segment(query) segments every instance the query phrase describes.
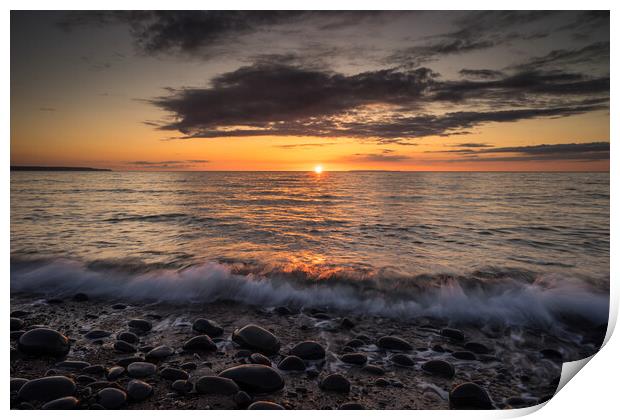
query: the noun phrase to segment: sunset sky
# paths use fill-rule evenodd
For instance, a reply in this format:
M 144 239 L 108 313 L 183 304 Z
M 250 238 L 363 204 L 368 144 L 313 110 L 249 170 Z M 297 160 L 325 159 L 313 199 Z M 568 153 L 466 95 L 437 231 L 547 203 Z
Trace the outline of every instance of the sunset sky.
M 11 165 L 88 166 L 126 170 L 310 170 L 321 163 L 325 170 L 609 170 L 609 12 L 491 12 L 11 12 Z

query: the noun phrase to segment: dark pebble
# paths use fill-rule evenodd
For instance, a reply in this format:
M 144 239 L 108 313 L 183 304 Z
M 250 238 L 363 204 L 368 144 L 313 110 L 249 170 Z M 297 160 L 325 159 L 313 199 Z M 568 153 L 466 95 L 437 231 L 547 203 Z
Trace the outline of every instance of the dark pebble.
M 439 360 L 433 360 L 425 362 L 422 366 L 422 370 L 427 373 L 433 375 L 448 378 L 452 378 L 455 373 L 454 367 L 449 363 L 445 361 Z
M 121 340 L 117 340 L 114 344 L 114 348 L 117 352 L 122 353 L 136 353 L 137 351 L 136 347 L 133 345 L 127 342 Z
M 147 383 L 140 380 L 134 379 L 129 382 L 126 387 L 128 396 L 131 400 L 136 401 L 142 401 L 149 397 L 153 393 L 153 389 L 151 385 Z
M 389 350 L 406 351 L 410 351 L 414 348 L 407 342 L 401 338 L 396 336 L 382 336 L 377 342 L 378 347 Z
M 375 386 L 383 387 L 386 387 L 390 385 L 390 383 L 387 379 L 383 378 L 379 378 L 374 381 Z
M 46 356 L 61 357 L 65 355 L 69 352 L 70 345 L 68 339 L 57 331 L 47 328 L 36 328 L 26 332 L 19 338 L 18 345 L 18 349 L 23 353 L 35 356 Z
M 361 353 L 348 353 L 341 356 L 340 359 L 345 363 L 357 365 L 364 365 L 367 361 L 367 357 L 365 354 Z
M 83 335 L 85 336 L 84 337 L 88 339 L 98 339 L 107 337 L 111 335 L 112 333 L 108 331 L 95 329 L 97 330 L 92 330 Z
M 159 373 L 160 377 L 161 377 L 168 380 L 187 380 L 189 377 L 188 373 L 183 370 L 174 368 L 167 367 L 167 368 L 162 369 Z
M 485 410 L 494 408 L 488 393 L 478 385 L 472 382 L 461 384 L 452 389 L 449 395 L 449 404 L 451 409 L 459 409 L 463 410 L 468 409 L 474 409 Z
M 445 337 L 452 339 L 456 341 L 464 341 L 465 337 L 463 332 L 461 330 L 450 328 L 444 328 L 440 330 L 440 334 Z
M 244 358 L 249 357 L 254 353 L 250 350 L 244 349 L 242 349 L 236 352 L 234 357 L 237 358 Z
M 353 348 L 357 348 L 365 345 L 365 344 L 362 340 L 356 339 L 352 339 L 345 344 L 345 346 Z
M 253 324 L 249 324 L 239 329 L 235 330 L 231 339 L 242 347 L 260 351 L 269 355 L 277 353 L 280 348 L 280 343 L 278 339 L 275 335 L 263 328 Z
M 139 337 L 135 334 L 131 332 L 122 332 L 117 335 L 117 339 L 120 340 L 124 341 L 131 344 L 137 344 L 139 341 Z
M 363 370 L 367 373 L 374 375 L 382 375 L 386 372 L 385 371 L 382 367 L 376 365 L 372 365 L 370 364 L 363 367 Z
M 234 395 L 233 399 L 238 408 L 246 408 L 252 401 L 252 397 L 251 399 L 250 395 L 243 391 L 239 391 Z
M 264 365 L 249 364 L 247 365 L 242 365 L 230 368 L 225 370 L 218 375 L 221 377 L 231 379 L 242 389 L 249 392 L 267 393 L 279 390 L 283 388 L 284 382 L 280 374 L 272 368 Z
M 149 332 L 152 328 L 152 323 L 149 321 L 142 319 L 133 319 L 128 322 L 128 326 L 133 329 L 139 330 L 145 332 Z
M 144 362 L 144 358 L 143 358 L 139 356 L 130 356 L 132 357 L 127 357 L 120 359 L 116 362 L 118 365 L 126 368 L 129 364 L 136 362 Z
M 18 318 L 12 317 L 10 319 L 10 330 L 13 331 L 19 330 L 23 327 L 24 323 L 24 321 Z
M 26 401 L 33 401 L 46 402 L 60 398 L 74 395 L 76 391 L 76 386 L 74 381 L 64 376 L 50 376 L 31 380 L 24 384 L 21 388 L 18 393 L 19 398 Z
M 405 367 L 411 367 L 414 365 L 414 361 L 408 355 L 404 354 L 396 354 L 391 357 L 391 360 L 394 364 Z
M 180 367 L 181 368 L 184 370 L 189 371 L 194 370 L 197 368 L 197 364 L 193 362 L 185 362 L 187 363 L 183 363 Z
M 263 354 L 258 353 L 254 353 L 250 355 L 250 361 L 253 363 L 258 364 L 262 364 L 267 366 L 271 366 L 272 365 L 270 359 L 263 355 Z
M 224 395 L 234 395 L 239 391 L 239 387 L 233 380 L 217 376 L 203 376 L 196 381 L 195 388 L 197 393 L 201 394 Z
M 19 391 L 24 384 L 28 382 L 28 379 L 22 378 L 11 378 L 10 381 L 10 391 L 13 392 L 19 392 Z
M 146 360 L 159 361 L 163 360 L 175 353 L 174 350 L 168 346 L 163 345 L 154 348 L 146 354 Z
M 97 379 L 87 375 L 80 375 L 76 377 L 76 382 L 77 382 L 81 385 L 87 385 L 97 381 Z
M 68 396 L 62 398 L 56 399 L 48 402 L 41 407 L 42 409 L 47 410 L 69 410 L 77 408 L 79 404 L 79 400 L 72 396 Z
M 154 364 L 145 362 L 135 362 L 130 364 L 127 368 L 127 372 L 130 377 L 137 378 L 143 378 L 151 376 L 156 373 L 156 367 Z
M 187 351 L 216 351 L 217 347 L 210 337 L 206 335 L 202 335 L 191 338 L 183 345 L 183 349 Z
M 248 406 L 248 410 L 284 410 L 284 408 L 280 405 L 276 403 L 267 401 L 256 401 Z
M 66 360 L 55 364 L 56 367 L 67 370 L 81 370 L 90 366 L 89 362 L 79 361 L 70 360 Z
M 192 325 L 193 330 L 199 333 L 205 334 L 211 337 L 215 337 L 219 336 L 223 334 L 223 328 L 219 324 L 214 321 L 202 318 L 198 318 Z
M 120 303 L 118 303 L 111 306 L 112 309 L 121 310 L 126 308 L 127 306 L 127 305 Z
M 343 318 L 341 322 L 341 327 L 345 329 L 351 329 L 355 327 L 355 323 L 351 320 L 348 318 Z
M 30 314 L 32 312 L 21 310 L 14 310 L 16 311 L 12 311 L 10 315 L 13 318 L 22 318 Z
M 335 392 L 340 393 L 348 393 L 350 390 L 350 383 L 342 374 L 334 373 L 336 374 L 331 374 L 324 378 L 320 383 L 320 388 L 325 391 Z
M 319 360 L 325 358 L 325 350 L 322 345 L 314 341 L 306 341 L 298 344 L 290 350 L 290 354 L 298 357 L 305 360 Z
M 278 369 L 285 371 L 304 371 L 306 367 L 305 363 L 302 359 L 298 357 L 293 355 L 289 355 L 280 361 L 278 365 Z
M 543 358 L 550 359 L 556 361 L 561 361 L 564 359 L 563 358 L 562 354 L 558 351 L 554 349 L 544 349 L 540 352 L 543 357 Z
M 190 393 L 192 391 L 193 387 L 192 383 L 186 380 L 177 380 L 172 383 L 171 388 L 176 392 L 183 395 L 184 394 Z
M 127 396 L 125 392 L 116 388 L 104 388 L 97 393 L 97 400 L 100 405 L 106 409 L 118 409 L 122 407 L 126 402 Z
M 464 347 L 467 350 L 477 354 L 487 354 L 491 353 L 491 349 L 489 348 L 485 345 L 480 343 L 474 342 L 467 342 Z
M 104 366 L 102 365 L 91 365 L 82 369 L 82 372 L 86 374 L 101 375 L 105 374 L 106 370 Z

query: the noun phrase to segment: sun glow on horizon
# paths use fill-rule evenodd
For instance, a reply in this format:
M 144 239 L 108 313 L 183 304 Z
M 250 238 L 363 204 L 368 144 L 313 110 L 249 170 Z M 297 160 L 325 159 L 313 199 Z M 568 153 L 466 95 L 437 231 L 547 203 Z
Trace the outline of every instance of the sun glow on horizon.
M 323 168 L 322 165 L 316 165 L 314 169 L 314 172 L 317 174 L 321 174 L 323 172 Z

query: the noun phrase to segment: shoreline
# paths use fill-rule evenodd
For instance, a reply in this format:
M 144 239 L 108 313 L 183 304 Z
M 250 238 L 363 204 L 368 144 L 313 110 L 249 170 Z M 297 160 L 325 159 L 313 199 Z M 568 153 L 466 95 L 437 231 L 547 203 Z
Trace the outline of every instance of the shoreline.
M 493 408 L 502 409 L 528 407 L 544 401 L 555 393 L 561 370 L 561 362 L 584 357 L 598 350 L 597 344 L 574 343 L 548 332 L 530 328 L 500 327 L 459 327 L 455 330 L 445 320 L 421 317 L 407 322 L 375 316 L 347 315 L 320 308 L 296 310 L 284 307 L 261 308 L 230 301 L 182 305 L 158 303 L 140 304 L 90 298 L 82 293 L 62 300 L 20 293 L 11 295 L 12 326 L 11 339 L 11 378 L 32 379 L 57 375 L 65 376 L 77 384 L 74 394 L 79 401 L 79 408 L 101 408 L 101 388 L 121 388 L 127 399 L 121 406 L 126 409 L 231 409 L 247 407 L 246 401 L 239 402 L 235 395 L 213 395 L 205 392 L 199 378 L 216 376 L 233 367 L 259 363 L 267 364 L 282 379 L 282 389 L 268 392 L 256 392 L 239 382 L 253 401 L 269 401 L 288 409 L 332 409 L 341 408 L 392 409 L 446 409 L 458 402 L 458 395 L 449 395 L 460 384 L 475 383 L 488 395 Z M 61 358 L 27 354 L 20 342 L 20 335 L 38 326 L 51 328 L 68 338 L 69 352 Z M 153 392 L 140 401 L 127 396 L 132 378 L 124 368 L 118 378 L 110 379 L 108 370 L 130 360 L 139 361 L 143 359 L 155 363 L 155 371 L 140 380 L 147 383 Z M 276 352 L 260 350 L 246 343 L 240 345 L 235 331 L 253 323 L 275 336 L 280 348 Z M 184 343 L 201 334 L 191 327 L 198 318 L 209 319 L 224 330 L 209 337 L 217 348 L 206 352 L 183 349 Z M 316 342 L 325 354 L 317 359 L 304 359 L 302 371 L 283 370 L 282 362 L 297 345 L 309 341 Z M 11 408 L 41 408 L 41 402 L 25 401 L 14 388 L 12 379 Z M 331 375 L 342 375 L 348 385 L 348 392 L 333 391 L 323 382 Z M 442 376 L 440 371 L 429 372 L 428 361 L 440 360 L 455 369 L 453 377 Z M 119 333 L 137 331 L 139 342 L 118 350 Z M 134 319 L 147 320 L 153 327 L 148 331 L 139 331 L 128 325 Z M 385 344 L 384 336 L 400 337 L 406 344 L 403 349 Z M 165 377 L 178 370 L 176 374 L 188 380 L 183 391 L 179 391 L 181 385 Z M 154 361 L 149 351 L 166 345 L 166 356 Z M 83 362 L 76 365 L 61 360 Z

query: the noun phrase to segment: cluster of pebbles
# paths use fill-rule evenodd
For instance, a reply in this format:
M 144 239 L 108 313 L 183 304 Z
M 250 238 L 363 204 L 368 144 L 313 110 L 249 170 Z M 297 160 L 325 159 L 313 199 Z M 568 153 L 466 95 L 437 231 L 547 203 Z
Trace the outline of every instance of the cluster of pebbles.
M 552 396 L 558 383 L 562 361 L 568 357 L 578 357 L 583 348 L 533 331 L 508 332 L 490 328 L 455 329 L 438 320 L 401 321 L 372 317 L 349 318 L 318 309 L 300 311 L 282 307 L 267 310 L 230 302 L 218 302 L 207 305 L 174 306 L 159 304 L 129 305 L 92 300 L 82 292 L 71 299 L 36 300 L 29 296 L 11 297 L 11 407 L 15 409 L 299 409 L 496 409 L 531 406 L 545 401 Z

